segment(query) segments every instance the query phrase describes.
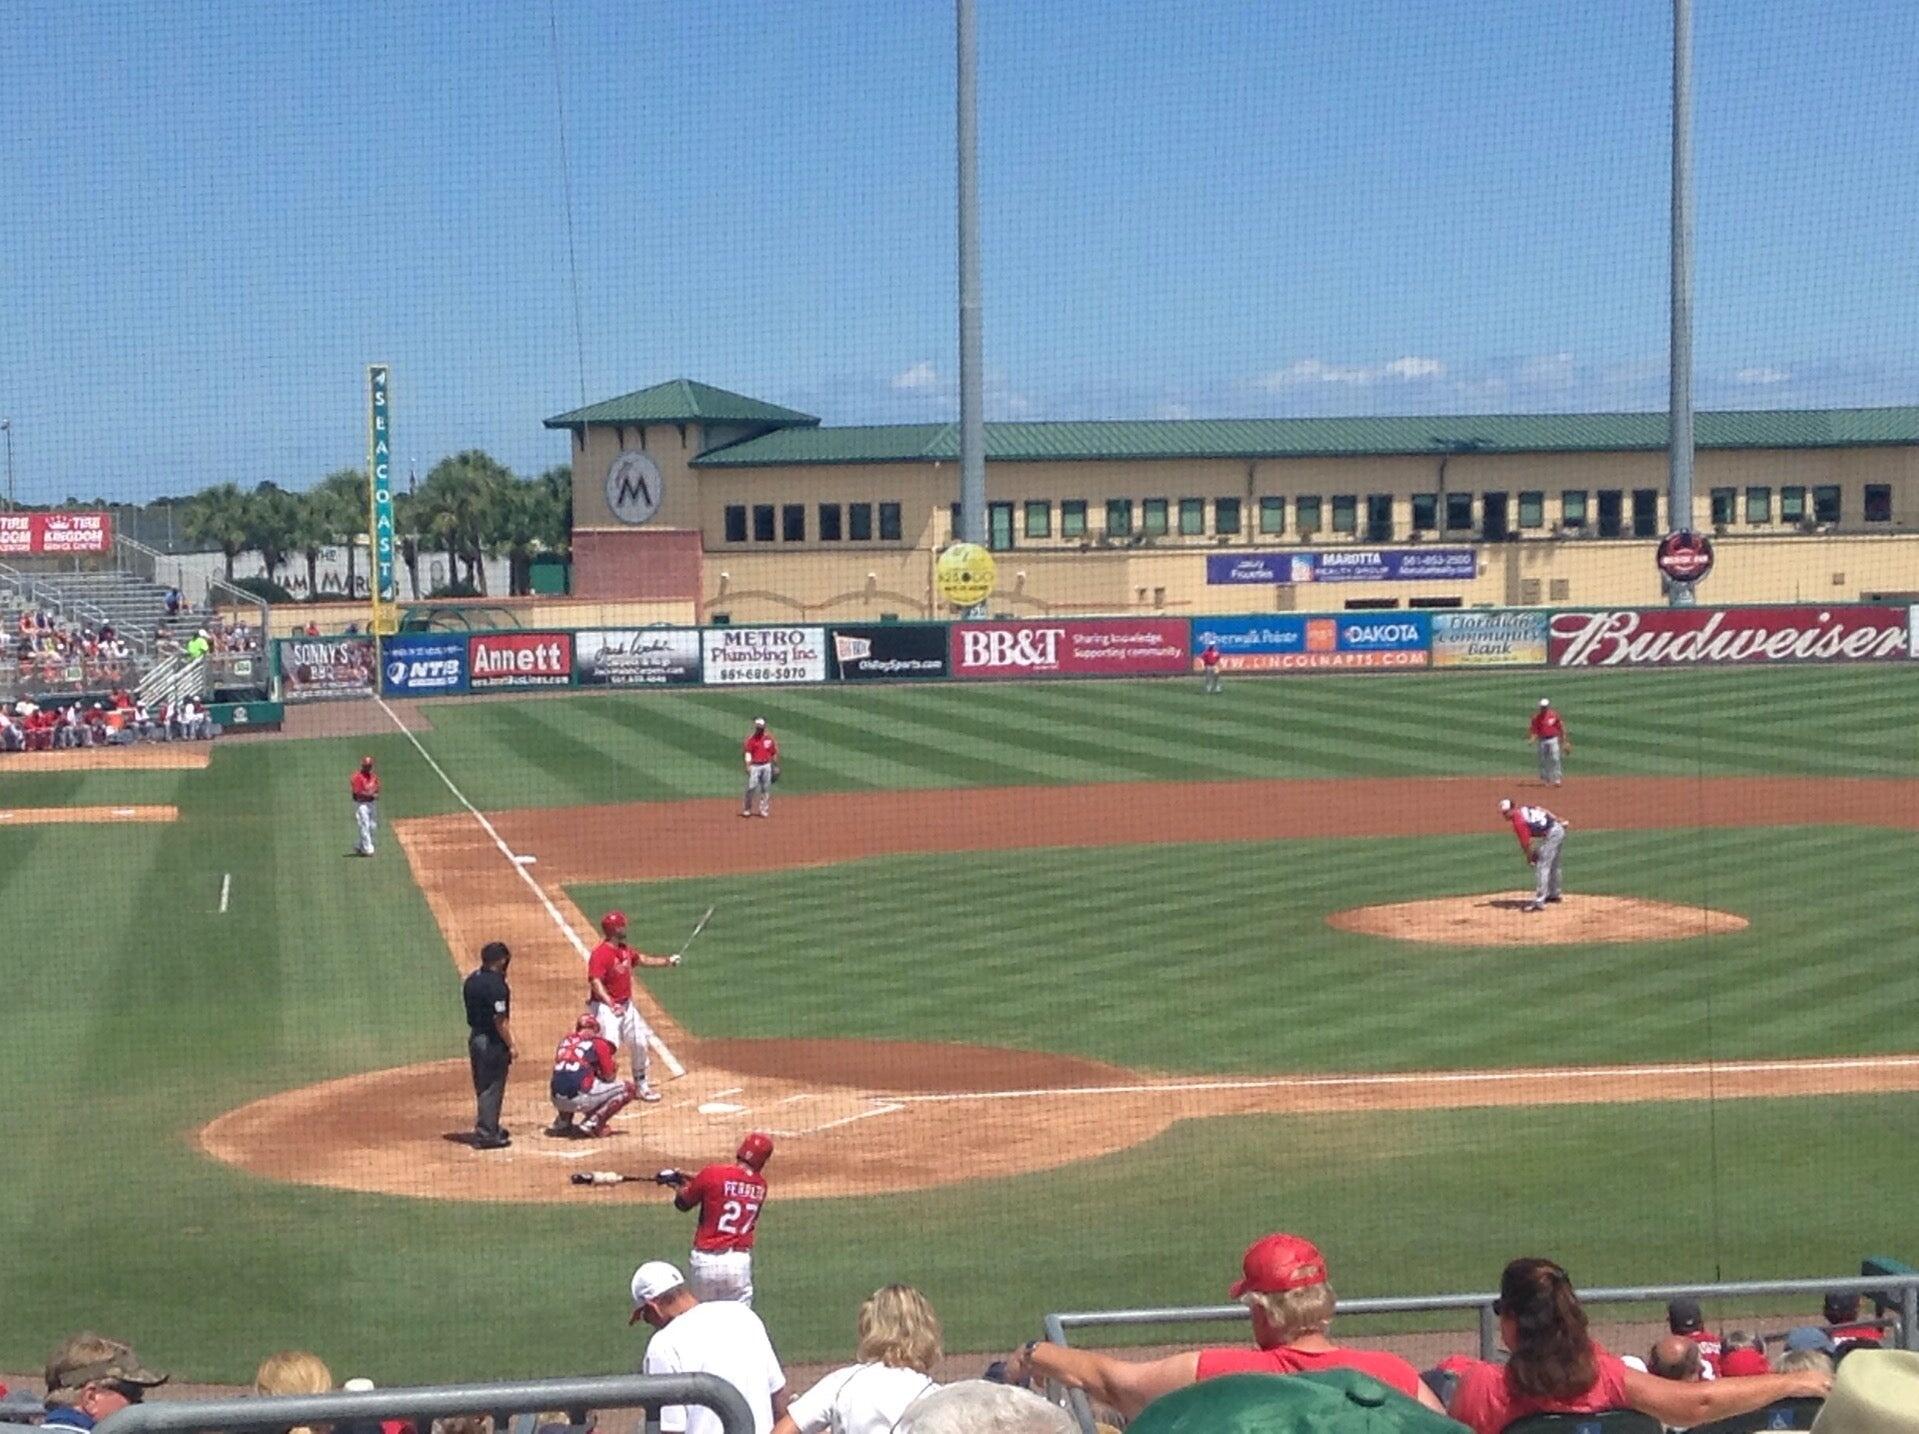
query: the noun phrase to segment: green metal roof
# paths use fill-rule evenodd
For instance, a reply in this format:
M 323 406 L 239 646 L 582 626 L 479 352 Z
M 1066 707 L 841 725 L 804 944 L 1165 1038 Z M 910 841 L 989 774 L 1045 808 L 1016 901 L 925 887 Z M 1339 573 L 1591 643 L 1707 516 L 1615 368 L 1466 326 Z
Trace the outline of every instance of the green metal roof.
M 554 430 L 590 424 L 627 425 L 694 422 L 707 423 L 742 423 L 786 426 L 819 424 L 817 417 L 688 379 L 674 379 L 642 390 L 546 419 L 543 425 Z
M 1456 452 L 1521 453 L 1654 451 L 1667 446 L 1667 419 L 1663 412 L 1469 416 L 988 423 L 985 456 L 995 462 L 1410 455 Z M 707 452 L 695 460 L 696 467 L 729 467 L 958 461 L 957 424 L 788 428 Z M 1808 448 L 1919 443 L 1919 406 L 1865 409 L 1705 412 L 1696 415 L 1695 442 L 1700 449 Z

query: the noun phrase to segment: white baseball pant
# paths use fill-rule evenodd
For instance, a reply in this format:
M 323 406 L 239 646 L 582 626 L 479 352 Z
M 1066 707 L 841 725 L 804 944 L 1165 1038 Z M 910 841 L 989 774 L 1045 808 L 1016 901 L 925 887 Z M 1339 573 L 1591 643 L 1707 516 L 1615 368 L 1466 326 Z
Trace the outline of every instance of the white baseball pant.
M 584 1124 L 588 1130 L 597 1130 L 634 1099 L 634 1089 L 625 1081 L 604 1081 L 596 1079 L 573 1097 L 550 1095 L 551 1102 L 560 1113 L 586 1116 Z
M 632 1078 L 642 1087 L 646 1086 L 650 1060 L 650 1049 L 653 1033 L 634 1003 L 628 1002 L 618 1007 L 596 1002 L 590 1008 L 600 1023 L 602 1036 L 625 1053 Z
M 730 1251 L 708 1252 L 695 1250 L 690 1252 L 688 1273 L 691 1290 L 697 1299 L 704 1301 L 732 1301 L 751 1307 L 754 1293 L 752 1278 L 751 1255 L 750 1251 Z
M 769 815 L 772 780 L 772 764 L 751 764 L 748 768 L 746 785 L 743 802 L 743 813 L 751 814 L 757 800 L 758 814 L 763 817 Z
M 377 826 L 377 802 L 355 802 L 355 811 L 357 834 L 356 851 L 371 856 L 374 852 L 374 839 Z

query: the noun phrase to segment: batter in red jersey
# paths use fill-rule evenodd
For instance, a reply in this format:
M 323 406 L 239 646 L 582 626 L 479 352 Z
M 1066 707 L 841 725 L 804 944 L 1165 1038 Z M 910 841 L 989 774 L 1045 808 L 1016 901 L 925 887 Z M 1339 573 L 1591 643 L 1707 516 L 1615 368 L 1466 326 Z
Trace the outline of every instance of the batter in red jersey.
M 557 1115 L 547 1134 L 564 1137 L 577 1132 L 592 1137 L 610 1135 L 610 1119 L 637 1096 L 635 1084 L 618 1080 L 615 1050 L 602 1034 L 598 1019 L 590 1013 L 579 1016 L 573 1031 L 562 1039 L 556 1051 L 549 1090 Z M 583 1117 L 577 1128 L 574 1123 L 575 1115 Z
M 770 817 L 770 798 L 772 785 L 778 774 L 778 745 L 768 730 L 765 718 L 755 718 L 752 732 L 743 742 L 743 755 L 747 776 L 741 817 L 754 816 L 757 803 L 757 815 L 763 818 Z
M 1533 899 L 1523 909 L 1530 912 L 1543 911 L 1545 904 L 1561 902 L 1561 851 L 1568 827 L 1566 822 L 1548 809 L 1532 805 L 1516 805 L 1511 799 L 1501 799 L 1499 809 L 1503 818 L 1510 823 L 1522 850 L 1535 871 L 1535 891 Z
M 1543 784 L 1556 787 L 1563 783 L 1562 753 L 1571 752 L 1571 744 L 1563 720 L 1547 698 L 1541 698 L 1530 724 L 1530 736 L 1537 748 L 1540 779 Z
M 679 957 L 648 955 L 627 944 L 627 920 L 623 912 L 615 911 L 605 913 L 600 924 L 604 939 L 592 952 L 588 961 L 589 1009 L 598 1022 L 602 1034 L 617 1047 L 625 1050 L 639 1099 L 651 1103 L 662 1099 L 648 1081 L 653 1035 L 633 998 L 632 970 L 636 966 L 653 968 L 679 965 Z
M 700 1300 L 735 1301 L 750 1306 L 753 1298 L 751 1253 L 768 1187 L 761 1170 L 773 1151 L 773 1142 L 767 1134 L 756 1132 L 746 1135 L 736 1153 L 736 1163 L 711 1164 L 690 1177 L 676 1170 L 660 1171 L 659 1180 L 676 1188 L 675 1206 L 682 1211 L 700 1211 L 689 1264 L 690 1286 Z

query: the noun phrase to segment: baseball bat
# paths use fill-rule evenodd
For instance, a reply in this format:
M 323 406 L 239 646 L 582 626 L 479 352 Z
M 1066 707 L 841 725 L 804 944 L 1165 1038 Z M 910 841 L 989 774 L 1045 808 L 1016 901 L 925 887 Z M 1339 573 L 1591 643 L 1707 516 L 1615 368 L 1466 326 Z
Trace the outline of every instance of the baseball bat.
M 682 957 L 698 935 L 704 930 L 715 910 L 714 906 L 709 906 L 683 944 L 675 955 L 675 959 Z
M 571 1174 L 570 1183 L 580 1186 L 601 1185 L 615 1185 L 627 1183 L 642 1183 L 671 1184 L 675 1182 L 661 1177 L 670 1172 L 661 1172 L 649 1175 L 607 1171 L 576 1171 Z

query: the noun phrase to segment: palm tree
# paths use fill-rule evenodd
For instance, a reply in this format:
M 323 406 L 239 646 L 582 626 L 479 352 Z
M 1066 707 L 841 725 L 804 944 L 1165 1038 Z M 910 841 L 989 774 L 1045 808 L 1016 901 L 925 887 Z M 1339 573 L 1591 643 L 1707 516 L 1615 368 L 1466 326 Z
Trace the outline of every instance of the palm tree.
M 490 534 L 491 546 L 509 557 L 510 594 L 521 595 L 531 592 L 531 565 L 536 554 L 565 551 L 570 537 L 570 470 L 560 467 L 529 481 L 516 481 L 503 491 L 502 501 L 497 505 Z M 564 499 L 554 475 L 558 474 L 565 480 Z
M 185 534 L 190 541 L 218 550 L 224 555 L 226 581 L 233 582 L 235 558 L 250 546 L 247 522 L 248 497 L 234 483 L 226 482 L 206 489 L 190 498 L 186 505 L 183 525 Z
M 253 494 L 243 497 L 243 524 L 248 546 L 260 553 L 265 576 L 270 580 L 277 580 L 278 573 L 288 560 L 295 545 L 297 518 L 297 505 L 294 497 L 269 481 L 262 481 Z
M 368 478 L 363 470 L 348 468 L 334 471 L 316 485 L 310 496 L 323 498 L 330 516 L 331 529 L 346 549 L 346 588 L 348 597 L 355 595 L 357 584 L 357 547 L 359 538 L 367 533 L 370 515 L 370 496 Z
M 449 579 L 453 579 L 456 563 L 465 562 L 467 581 L 480 593 L 485 594 L 484 555 L 496 511 L 515 479 L 509 470 L 481 450 L 469 450 L 437 463 L 419 487 L 416 521 L 420 532 L 446 549 L 449 559 Z
M 318 598 L 318 563 L 321 552 L 335 541 L 338 533 L 336 506 L 328 494 L 315 489 L 307 494 L 286 494 L 291 503 L 290 546 L 304 557 L 307 571 L 307 590 L 309 598 Z
M 417 499 L 413 493 L 395 492 L 394 497 L 394 519 L 396 548 L 407 569 L 412 597 L 416 601 L 423 597 L 419 574 L 420 531 L 418 526 L 419 508 Z

